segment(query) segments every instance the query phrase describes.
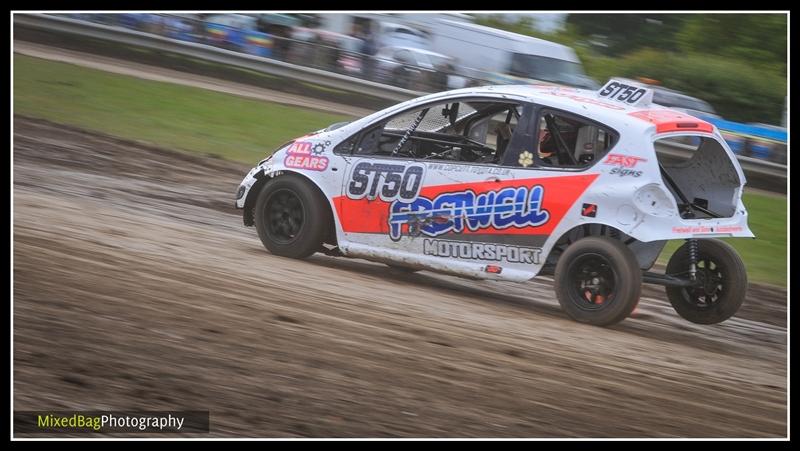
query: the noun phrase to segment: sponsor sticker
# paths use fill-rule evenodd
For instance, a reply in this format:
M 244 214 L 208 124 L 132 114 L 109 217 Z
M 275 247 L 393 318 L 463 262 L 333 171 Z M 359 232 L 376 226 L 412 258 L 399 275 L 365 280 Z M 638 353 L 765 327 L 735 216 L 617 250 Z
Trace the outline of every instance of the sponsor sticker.
M 619 167 L 615 167 L 608 173 L 624 177 L 629 176 L 634 177 L 640 177 L 643 171 L 638 171 Z
M 321 155 L 325 150 L 325 143 L 314 143 L 303 141 L 295 141 L 287 150 L 287 154 L 284 160 L 285 167 L 318 171 L 322 171 L 326 170 L 329 164 L 329 159 Z
M 397 241 L 401 239 L 403 225 L 407 225 L 409 235 L 416 236 L 423 234 L 433 237 L 452 232 L 461 233 L 465 230 L 475 231 L 488 228 L 497 229 L 536 227 L 546 224 L 550 217 L 549 212 L 541 207 L 545 189 L 540 185 L 531 186 L 509 187 L 477 194 L 471 190 L 441 193 L 434 198 L 419 197 L 410 202 L 399 200 L 393 202 L 390 207 L 389 223 L 391 240 Z
M 733 225 L 735 226 L 719 226 L 715 227 L 709 226 L 676 226 L 672 227 L 672 232 L 675 233 L 726 233 L 739 232 L 743 231 L 743 227 Z
M 427 163 L 427 167 L 429 171 L 433 170 L 441 172 L 456 172 L 476 174 L 483 175 L 483 174 L 503 176 L 511 174 L 511 169 L 506 168 L 487 166 L 478 166 L 459 164 L 437 163 Z
M 596 217 L 597 211 L 598 208 L 596 204 L 583 203 L 582 208 L 582 216 L 588 217 L 592 217 L 592 218 Z
M 423 250 L 425 255 L 447 258 L 454 258 L 470 260 L 497 261 L 503 261 L 511 263 L 539 264 L 542 250 L 538 248 L 524 247 L 491 243 L 432 239 L 425 239 Z
M 608 165 L 617 165 L 623 168 L 632 168 L 636 166 L 639 162 L 643 162 L 647 161 L 647 159 L 639 157 L 620 154 L 609 154 L 605 160 L 604 160 L 603 164 Z
M 525 151 L 520 154 L 518 162 L 521 166 L 526 167 L 528 167 L 532 165 L 534 160 L 533 159 L 533 155 L 531 152 Z

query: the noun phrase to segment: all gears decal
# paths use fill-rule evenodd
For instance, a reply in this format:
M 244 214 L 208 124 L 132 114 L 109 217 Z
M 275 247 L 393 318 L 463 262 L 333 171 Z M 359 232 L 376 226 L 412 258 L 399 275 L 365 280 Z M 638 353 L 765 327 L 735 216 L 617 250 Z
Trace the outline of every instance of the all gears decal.
M 284 160 L 284 165 L 291 168 L 311 170 L 318 171 L 322 171 L 326 170 L 329 164 L 329 159 L 322 155 L 330 144 L 330 141 L 321 142 L 316 144 L 305 141 L 294 141 L 287 150 L 287 154 Z
M 331 142 L 330 141 L 326 141 L 323 143 L 315 143 L 312 149 L 312 153 L 317 156 L 323 154 L 328 146 L 330 146 Z

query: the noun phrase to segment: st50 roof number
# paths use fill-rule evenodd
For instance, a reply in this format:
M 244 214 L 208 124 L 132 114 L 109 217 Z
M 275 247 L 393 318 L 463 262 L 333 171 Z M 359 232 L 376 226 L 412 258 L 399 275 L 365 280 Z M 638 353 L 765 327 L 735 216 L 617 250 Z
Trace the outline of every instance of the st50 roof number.
M 604 98 L 631 105 L 638 105 L 648 103 L 652 101 L 652 90 L 639 86 L 627 84 L 619 81 L 611 80 L 598 91 L 598 96 Z

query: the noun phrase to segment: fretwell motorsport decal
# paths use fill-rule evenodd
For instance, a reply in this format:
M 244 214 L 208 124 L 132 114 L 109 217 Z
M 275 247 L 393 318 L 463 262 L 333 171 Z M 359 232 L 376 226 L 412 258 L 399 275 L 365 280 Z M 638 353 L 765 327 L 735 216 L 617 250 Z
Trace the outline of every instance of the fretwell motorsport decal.
M 599 174 L 581 174 L 520 179 L 490 180 L 451 184 L 422 186 L 413 200 L 402 198 L 398 190 L 397 198 L 391 201 L 384 201 L 378 198 L 351 198 L 364 189 L 369 192 L 372 187 L 368 179 L 366 188 L 361 187 L 363 180 L 351 189 L 350 184 L 356 180 L 348 179 L 344 188 L 346 194 L 333 199 L 336 214 L 345 233 L 363 233 L 391 235 L 398 238 L 403 235 L 432 237 L 430 232 L 438 235 L 449 232 L 470 235 L 547 235 L 558 225 L 568 210 L 573 207 L 578 198 Z M 379 180 L 375 193 L 380 194 L 385 181 Z M 413 187 L 413 181 L 409 175 L 408 187 Z M 488 238 L 480 241 L 496 241 Z M 387 194 L 393 194 L 393 188 Z
M 388 222 L 390 226 L 390 238 L 395 241 L 401 238 L 403 225 L 408 226 L 408 233 L 413 236 L 421 233 L 430 236 L 437 236 L 451 232 L 460 233 L 467 229 L 473 231 L 486 228 L 499 230 L 511 227 L 537 227 L 547 222 L 550 217 L 549 212 L 541 207 L 544 189 L 541 185 L 530 187 L 510 187 L 478 194 L 471 190 L 441 193 L 434 198 L 419 197 L 411 202 L 396 201 L 391 204 Z
M 347 196 L 352 199 L 359 199 L 363 198 L 374 199 L 379 196 L 382 201 L 389 202 L 399 199 L 410 201 L 416 199 L 423 181 L 426 167 L 422 165 L 411 165 L 359 162 L 354 168 L 350 176 L 346 189 Z
M 304 169 L 318 171 L 324 171 L 328 166 L 329 161 L 327 157 L 318 155 L 324 152 L 325 144 L 320 143 L 316 145 L 310 142 L 302 141 L 294 141 L 287 150 L 287 154 L 284 160 L 284 165 L 291 168 Z M 321 151 L 317 154 L 315 146 L 322 146 Z
M 496 261 L 505 261 L 511 263 L 540 264 L 541 249 L 488 243 L 456 241 L 435 239 L 425 239 L 423 251 L 425 255 L 447 258 Z

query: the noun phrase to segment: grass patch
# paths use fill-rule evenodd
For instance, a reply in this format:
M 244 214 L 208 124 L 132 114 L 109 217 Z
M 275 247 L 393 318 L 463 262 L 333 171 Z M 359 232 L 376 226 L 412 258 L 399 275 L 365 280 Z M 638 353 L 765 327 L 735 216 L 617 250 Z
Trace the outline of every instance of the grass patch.
M 284 142 L 335 122 L 352 119 L 346 116 L 269 103 L 201 89 L 151 81 L 19 55 L 14 55 L 14 112 L 46 119 L 131 139 L 143 140 L 165 147 L 214 155 L 241 162 L 254 163 Z M 785 196 L 748 192 L 743 196 L 750 215 L 749 224 L 758 239 L 732 239 L 728 240 L 741 254 L 747 266 L 750 280 L 786 287 L 787 269 L 787 225 Z M 667 244 L 660 261 L 665 263 L 682 241 L 674 241 Z
M 734 246 L 744 260 L 750 281 L 756 281 L 786 287 L 787 283 L 787 200 L 785 196 L 748 192 L 743 195 L 743 201 L 748 211 L 750 228 L 756 236 L 756 239 L 740 238 L 723 240 Z M 666 263 L 674 251 L 681 245 L 684 241 L 671 241 L 666 246 L 659 259 L 662 263 Z
M 14 54 L 14 112 L 85 128 L 126 138 L 146 141 L 165 147 L 214 155 L 241 162 L 254 163 L 288 140 L 337 122 L 353 119 L 348 116 L 326 113 L 308 109 L 270 103 L 196 88 L 140 79 L 77 66 Z
M 254 70 L 241 67 L 231 66 L 226 66 L 210 61 L 197 58 L 189 57 L 177 54 L 167 53 L 164 55 L 171 59 L 178 61 L 182 59 L 190 62 L 194 64 L 204 66 L 215 69 L 223 68 L 230 71 L 239 73 L 274 82 L 282 79 L 276 76 Z M 152 51 L 148 50 L 147 51 L 156 57 L 159 53 Z

